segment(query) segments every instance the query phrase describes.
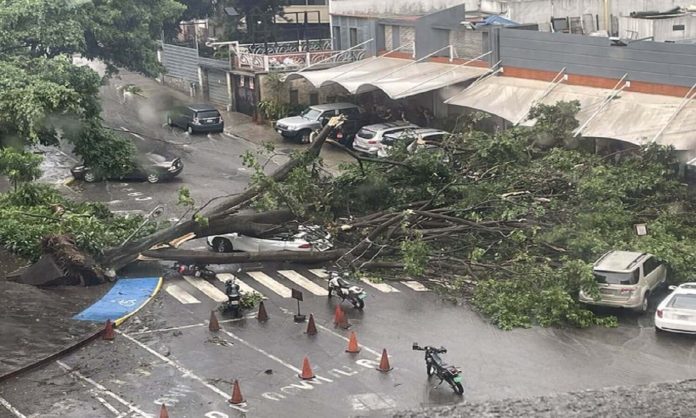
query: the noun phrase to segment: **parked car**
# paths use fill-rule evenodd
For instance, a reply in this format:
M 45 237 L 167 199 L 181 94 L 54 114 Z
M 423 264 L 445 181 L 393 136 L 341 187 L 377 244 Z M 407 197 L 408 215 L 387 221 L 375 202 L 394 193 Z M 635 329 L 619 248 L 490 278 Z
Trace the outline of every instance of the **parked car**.
M 167 121 L 168 125 L 178 127 L 185 130 L 190 134 L 205 132 L 224 132 L 224 122 L 222 116 L 216 108 L 208 104 L 192 104 L 175 107 L 167 115 Z
M 287 117 L 277 121 L 275 125 L 276 131 L 285 138 L 295 140 L 301 140 L 302 144 L 311 142 L 313 133 L 324 127 L 332 117 L 340 115 L 345 115 L 350 118 L 354 118 L 362 112 L 357 105 L 349 103 L 333 103 L 331 104 L 314 105 L 309 107 L 298 116 Z
M 588 304 L 628 308 L 643 312 L 648 310 L 649 296 L 658 286 L 666 282 L 666 267 L 662 264 L 651 254 L 627 251 L 609 251 L 595 262 L 593 268 L 594 275 L 599 287 L 600 299 L 596 300 L 581 290 L 579 297 L 580 302 Z
M 333 247 L 331 243 L 331 235 L 318 226 L 300 226 L 297 233 L 284 233 L 278 234 L 269 238 L 257 238 L 235 233 L 207 237 L 207 244 L 215 251 L 221 253 L 235 251 L 253 252 L 276 251 L 294 251 L 298 252 L 321 251 L 325 251 Z
M 183 169 L 183 164 L 180 158 L 176 158 L 170 159 L 161 155 L 152 153 L 146 153 L 142 159 L 135 162 L 133 170 L 122 176 L 105 176 L 90 168 L 84 165 L 78 165 L 72 168 L 71 172 L 74 178 L 79 180 L 83 180 L 90 183 L 101 180 L 108 180 L 147 181 L 151 183 L 158 183 L 159 181 L 172 178 L 178 175 Z
M 370 155 L 376 156 L 382 147 L 383 136 L 398 133 L 407 129 L 415 129 L 419 128 L 418 126 L 407 122 L 400 122 L 391 122 L 369 125 L 365 126 L 359 130 L 355 137 L 353 144 L 353 148 L 357 151 Z
M 682 333 L 696 333 L 696 283 L 692 282 L 682 284 L 678 286 L 670 286 L 669 289 L 673 291 L 658 305 L 655 315 L 654 321 L 656 331 L 666 331 Z
M 450 133 L 441 130 L 430 128 L 410 128 L 400 131 L 391 133 L 384 135 L 381 146 L 377 153 L 378 157 L 384 158 L 388 156 L 391 148 L 401 142 L 408 141 L 409 143 L 409 147 L 415 143 L 440 142 Z M 415 151 L 414 147 L 410 151 L 411 152 Z

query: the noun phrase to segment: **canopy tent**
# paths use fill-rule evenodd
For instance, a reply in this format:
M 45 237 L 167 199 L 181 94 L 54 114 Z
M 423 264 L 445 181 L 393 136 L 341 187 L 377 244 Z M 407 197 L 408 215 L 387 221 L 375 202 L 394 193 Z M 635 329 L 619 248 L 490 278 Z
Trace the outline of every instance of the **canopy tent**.
M 484 111 L 501 117 L 514 123 L 519 123 L 525 118 L 532 106 L 539 103 L 552 104 L 562 101 L 578 100 L 582 108 L 576 117 L 581 125 L 588 121 L 587 125 L 582 131 L 582 136 L 615 139 L 638 145 L 648 144 L 664 129 L 656 142 L 665 145 L 672 145 L 678 150 L 691 150 L 696 148 L 696 138 L 693 134 L 696 130 L 696 102 L 689 103 L 676 113 L 683 99 L 676 97 L 622 91 L 602 108 L 603 104 L 611 94 L 612 90 L 560 83 L 556 85 L 543 81 L 501 76 L 485 78 L 446 101 L 447 104 L 462 106 Z
M 340 85 L 353 95 L 377 89 L 383 90 L 391 99 L 399 99 L 438 89 L 479 77 L 489 71 L 487 68 L 430 62 L 419 62 L 403 59 L 383 57 L 376 57 L 324 70 L 295 72 L 288 75 L 287 80 L 304 78 L 317 88 L 335 83 Z

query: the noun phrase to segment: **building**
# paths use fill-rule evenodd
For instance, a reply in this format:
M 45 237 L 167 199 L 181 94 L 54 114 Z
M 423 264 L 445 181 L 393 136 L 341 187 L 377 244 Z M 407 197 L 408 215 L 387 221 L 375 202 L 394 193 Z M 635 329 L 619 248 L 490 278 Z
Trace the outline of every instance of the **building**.
M 620 31 L 619 36 L 623 39 L 631 40 L 642 39 L 650 39 L 657 42 L 696 42 L 696 7 L 691 11 L 681 9 L 677 9 L 661 13 L 633 13 L 629 16 L 621 16 L 619 23 Z

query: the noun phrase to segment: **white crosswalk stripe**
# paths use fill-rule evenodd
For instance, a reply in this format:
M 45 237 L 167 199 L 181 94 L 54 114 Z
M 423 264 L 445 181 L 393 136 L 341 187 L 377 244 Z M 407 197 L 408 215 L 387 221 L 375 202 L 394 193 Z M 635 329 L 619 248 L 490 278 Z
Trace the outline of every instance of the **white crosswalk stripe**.
M 422 282 L 414 281 L 401 281 L 400 283 L 412 289 L 413 290 L 421 292 L 425 291 L 429 291 L 430 290 L 421 283 Z
M 325 288 L 316 284 L 303 276 L 297 272 L 293 270 L 279 270 L 278 273 L 290 280 L 294 283 L 302 287 L 312 293 L 319 296 L 327 296 L 329 291 Z
M 217 302 L 226 302 L 228 299 L 226 294 L 210 283 L 203 279 L 184 275 L 184 280 L 205 294 L 213 300 Z
M 270 290 L 284 298 L 291 298 L 291 290 L 282 284 L 278 282 L 266 274 L 260 271 L 254 271 L 250 272 L 247 272 L 248 275 Z
M 170 283 L 165 286 L 165 291 L 173 297 L 183 304 L 193 304 L 200 303 L 200 301 L 177 285 Z
M 229 273 L 220 273 L 216 275 L 219 280 L 224 283 L 228 280 L 235 280 L 240 287 L 241 293 L 250 293 L 254 292 L 259 294 L 265 298 L 262 293 L 254 289 L 234 275 Z
M 309 272 L 315 275 L 320 278 L 324 279 L 328 279 L 329 277 L 329 275 L 325 269 L 309 269 Z
M 382 292 L 387 293 L 391 293 L 400 292 L 398 289 L 386 283 L 377 283 L 373 282 L 366 278 L 361 278 L 360 280 L 370 286 Z

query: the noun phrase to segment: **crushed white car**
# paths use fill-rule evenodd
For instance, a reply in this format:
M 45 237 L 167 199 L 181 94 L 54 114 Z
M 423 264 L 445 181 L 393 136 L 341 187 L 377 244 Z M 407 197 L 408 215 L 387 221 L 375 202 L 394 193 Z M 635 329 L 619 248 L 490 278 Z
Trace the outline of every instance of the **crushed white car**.
M 261 238 L 251 237 L 235 233 L 207 237 L 207 244 L 213 251 L 221 253 L 236 251 L 251 252 L 290 251 L 300 252 L 325 251 L 332 248 L 331 235 L 325 231 L 320 227 L 315 225 L 307 226 L 299 225 L 297 233 L 280 233 L 268 238 Z

